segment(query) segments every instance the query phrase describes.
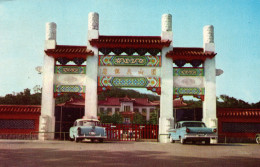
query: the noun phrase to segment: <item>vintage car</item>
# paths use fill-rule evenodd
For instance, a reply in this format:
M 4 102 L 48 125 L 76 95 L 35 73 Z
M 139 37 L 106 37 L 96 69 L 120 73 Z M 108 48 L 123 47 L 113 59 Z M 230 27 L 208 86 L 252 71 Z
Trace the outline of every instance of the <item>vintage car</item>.
M 69 133 L 70 139 L 75 141 L 78 142 L 83 140 L 84 139 L 91 139 L 91 142 L 93 142 L 96 140 L 100 141 L 98 142 L 103 142 L 103 139 L 106 139 L 107 137 L 106 129 L 103 127 L 97 126 L 99 122 L 97 119 L 77 119 L 74 123 L 73 127 L 71 127 Z
M 259 144 L 260 144 L 260 134 L 256 134 L 256 143 Z
M 170 129 L 169 132 L 169 137 L 171 142 L 174 143 L 175 141 L 179 141 L 183 144 L 185 144 L 187 142 L 191 142 L 193 143 L 205 141 L 205 144 L 210 144 L 210 139 L 217 139 L 217 130 L 213 128 L 207 128 L 205 124 L 203 122 L 199 121 L 180 121 L 182 122 L 177 122 L 174 129 Z

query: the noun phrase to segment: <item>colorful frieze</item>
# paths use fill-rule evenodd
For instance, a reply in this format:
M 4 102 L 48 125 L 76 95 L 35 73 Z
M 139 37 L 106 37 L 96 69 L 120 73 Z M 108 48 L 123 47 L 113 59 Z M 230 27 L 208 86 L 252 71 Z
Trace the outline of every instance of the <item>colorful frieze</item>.
M 143 87 L 141 88 L 150 87 L 160 87 L 160 78 L 158 77 L 117 77 L 105 76 L 102 76 L 98 77 L 98 86 L 104 87 L 102 86 L 109 87 L 113 87 L 111 86 L 120 87 Z
M 160 67 L 161 65 L 161 56 L 150 56 L 152 55 L 146 56 L 115 56 L 110 55 L 102 56 L 100 54 L 99 59 L 99 66 L 143 66 Z
M 120 77 L 124 76 L 125 77 L 153 77 L 160 76 L 161 72 L 161 69 L 158 67 L 138 67 L 120 66 L 113 66 L 107 67 L 109 66 L 99 66 L 98 69 L 98 75 L 101 76 L 107 76 Z
M 57 93 L 85 93 L 85 86 L 79 85 L 54 85 L 54 92 Z
M 205 89 L 203 88 L 185 88 L 181 87 L 183 88 L 174 88 L 174 95 L 204 95 L 205 91 Z
M 204 69 L 202 68 L 174 68 L 174 72 L 173 75 L 176 76 L 204 76 Z
M 86 66 L 55 66 L 55 73 L 58 74 L 86 74 Z

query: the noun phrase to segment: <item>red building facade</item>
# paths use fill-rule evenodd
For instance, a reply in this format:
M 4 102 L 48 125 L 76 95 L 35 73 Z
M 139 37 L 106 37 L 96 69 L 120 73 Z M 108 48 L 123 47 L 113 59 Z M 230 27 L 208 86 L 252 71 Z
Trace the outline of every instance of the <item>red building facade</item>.
M 219 141 L 222 142 L 240 142 L 255 141 L 255 137 L 257 133 L 260 133 L 260 109 L 254 109 L 232 108 L 218 108 L 217 110 L 218 124 L 218 129 Z
M 39 105 L 0 105 L 0 138 L 3 139 L 27 139 L 31 138 L 36 139 L 37 135 L 33 134 L 31 137 L 30 133 L 34 131 L 38 131 L 39 127 L 39 118 L 41 111 L 41 106 Z

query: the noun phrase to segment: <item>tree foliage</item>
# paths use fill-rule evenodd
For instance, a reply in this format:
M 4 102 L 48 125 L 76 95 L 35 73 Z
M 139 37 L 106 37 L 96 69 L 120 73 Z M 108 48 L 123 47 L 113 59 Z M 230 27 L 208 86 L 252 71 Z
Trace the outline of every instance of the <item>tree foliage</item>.
M 138 111 L 136 114 L 135 112 L 132 122 L 134 124 L 146 124 L 146 121 L 142 114 L 141 115 Z
M 143 94 L 136 91 L 135 90 L 125 89 L 116 88 L 112 87 L 111 90 L 106 91 L 101 93 L 98 98 L 100 99 L 98 100 L 103 100 L 107 97 L 117 97 L 122 98 L 126 96 L 133 98 L 147 98 L 151 101 L 155 101 L 160 99 L 160 97 L 155 95 L 149 94 Z
M 223 101 L 217 101 L 217 107 L 221 107 L 225 108 L 223 107 L 232 108 L 230 107 L 235 108 L 252 108 L 253 106 L 249 104 L 250 103 L 244 101 L 240 99 L 237 99 L 233 97 L 230 97 L 226 95 L 220 95 L 220 99 Z
M 16 94 L 8 94 L 4 97 L 0 97 L 0 104 L 18 105 L 40 105 L 41 103 L 41 93 L 37 93 L 33 94 L 30 93 L 30 89 L 26 88 L 28 89 L 24 89 L 24 91 Z
M 158 124 L 158 116 L 157 112 L 152 112 L 150 116 L 149 124 L 156 125 Z
M 123 123 L 123 118 L 120 114 L 116 113 L 111 116 L 106 114 L 106 112 L 103 113 L 99 114 L 98 114 L 100 118 L 100 122 L 105 123 L 121 124 Z

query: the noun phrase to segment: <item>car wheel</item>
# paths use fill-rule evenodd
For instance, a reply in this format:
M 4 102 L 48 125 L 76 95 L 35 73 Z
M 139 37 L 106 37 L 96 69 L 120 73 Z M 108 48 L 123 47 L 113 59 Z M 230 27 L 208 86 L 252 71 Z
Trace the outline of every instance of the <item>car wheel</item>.
M 72 141 L 74 141 L 74 138 L 71 138 L 69 135 L 69 140 Z
M 181 144 L 186 144 L 186 140 L 182 138 L 180 140 Z
M 260 136 L 257 136 L 256 139 L 256 143 L 259 144 L 260 144 Z
M 103 143 L 103 139 L 99 139 L 99 142 L 102 143 Z
M 170 141 L 171 143 L 175 143 L 175 139 L 174 141 L 173 139 L 170 135 Z
M 75 142 L 77 142 L 77 143 L 81 140 L 76 137 L 74 137 Z
M 205 142 L 206 145 L 210 145 L 210 139 L 206 139 Z

